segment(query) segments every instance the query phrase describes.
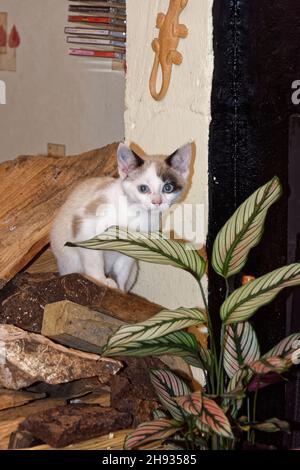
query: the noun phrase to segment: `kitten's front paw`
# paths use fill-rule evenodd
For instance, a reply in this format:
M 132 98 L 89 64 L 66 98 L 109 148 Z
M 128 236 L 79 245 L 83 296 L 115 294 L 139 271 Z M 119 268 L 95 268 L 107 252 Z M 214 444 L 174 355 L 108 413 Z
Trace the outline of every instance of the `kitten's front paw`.
M 119 288 L 117 284 L 113 279 L 109 278 L 107 278 L 105 282 L 105 285 L 110 288 L 117 289 Z

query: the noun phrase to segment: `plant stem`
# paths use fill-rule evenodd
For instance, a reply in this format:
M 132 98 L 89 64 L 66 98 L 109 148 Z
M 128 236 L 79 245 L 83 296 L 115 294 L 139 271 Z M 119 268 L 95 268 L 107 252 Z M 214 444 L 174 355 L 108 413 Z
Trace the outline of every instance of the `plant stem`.
M 256 422 L 256 414 L 257 406 L 258 390 L 258 385 L 255 391 L 253 406 L 253 422 Z
M 220 395 L 224 393 L 224 377 L 223 362 L 225 346 L 224 342 L 225 336 L 225 326 L 226 325 L 222 324 L 220 340 L 221 349 L 219 361 L 218 377 L 217 386 L 217 393 Z
M 219 363 L 218 376 L 217 389 L 219 394 L 225 393 L 224 392 L 224 371 L 223 364 L 225 348 L 225 343 L 224 345 L 225 337 L 225 328 L 226 328 L 224 324 L 222 324 L 220 340 L 221 351 L 220 354 Z M 225 298 L 227 299 L 230 293 L 230 289 L 229 282 L 227 278 L 225 278 L 226 289 L 226 293 Z
M 227 278 L 225 278 L 226 290 L 225 299 L 227 299 L 229 297 L 230 293 L 230 289 L 229 282 Z
M 250 412 L 250 400 L 251 399 L 247 398 L 247 415 L 248 423 L 252 422 L 251 421 Z M 247 438 L 249 442 L 251 439 L 251 432 L 249 427 L 249 430 L 247 432 Z
M 258 381 L 254 396 L 253 405 L 253 415 L 252 419 L 254 423 L 256 422 L 256 418 L 257 404 L 258 395 L 259 387 L 259 383 Z M 253 429 L 252 433 L 251 440 L 254 445 L 255 442 L 255 432 Z
M 197 279 L 201 294 L 204 306 L 206 311 L 209 336 L 210 340 L 212 355 L 213 362 L 215 369 L 215 371 L 216 375 L 218 371 L 217 354 L 216 346 L 215 341 L 213 329 L 211 318 L 209 312 L 208 302 L 206 298 L 206 297 L 202 283 L 200 279 Z M 211 373 L 211 377 L 212 393 L 215 393 L 215 382 L 214 378 L 215 376 L 212 370 Z

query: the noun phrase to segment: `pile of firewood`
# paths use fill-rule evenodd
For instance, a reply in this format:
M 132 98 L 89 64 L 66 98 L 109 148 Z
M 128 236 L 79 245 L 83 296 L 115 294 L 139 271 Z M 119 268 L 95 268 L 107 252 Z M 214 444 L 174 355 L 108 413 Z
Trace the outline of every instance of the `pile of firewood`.
M 125 430 L 113 448 L 121 448 L 127 430 L 150 418 L 152 409 L 158 406 L 149 378 L 149 367 L 161 366 L 161 361 L 154 359 L 103 359 L 99 354 L 108 337 L 123 323 L 141 321 L 154 315 L 162 308 L 133 294 L 126 294 L 94 283 L 80 275 L 74 274 L 61 277 L 57 274 L 55 262 L 48 247 L 48 232 L 55 212 L 72 188 L 84 177 L 116 174 L 115 156 L 116 144 L 96 151 L 72 157 L 57 158 L 48 156 L 24 157 L 0 165 L 0 401 L 0 449 L 41 448 L 60 448 L 88 441 L 86 448 L 109 447 L 109 438 L 118 430 Z M 97 438 L 97 442 L 88 440 Z

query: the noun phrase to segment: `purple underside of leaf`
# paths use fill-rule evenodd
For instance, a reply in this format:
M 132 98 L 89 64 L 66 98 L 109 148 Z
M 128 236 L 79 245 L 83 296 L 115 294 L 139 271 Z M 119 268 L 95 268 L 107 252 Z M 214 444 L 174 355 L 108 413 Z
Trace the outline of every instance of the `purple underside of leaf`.
M 255 375 L 249 384 L 247 388 L 248 392 L 255 392 L 255 391 L 266 387 L 283 381 L 283 379 L 281 375 L 277 373 L 271 372 L 263 376 L 259 375 Z

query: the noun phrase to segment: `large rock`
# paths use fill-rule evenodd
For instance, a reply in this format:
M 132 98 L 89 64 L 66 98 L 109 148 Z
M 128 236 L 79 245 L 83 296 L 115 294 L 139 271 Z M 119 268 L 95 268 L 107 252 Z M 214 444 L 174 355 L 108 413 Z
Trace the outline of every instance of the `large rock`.
M 121 368 L 121 364 L 114 360 L 103 358 L 93 354 L 84 353 L 63 347 L 54 343 L 48 339 L 36 334 L 26 332 L 12 325 L 0 325 L 0 385 L 6 388 L 17 390 L 30 385 L 38 381 L 43 381 L 52 384 L 56 384 L 68 382 L 78 379 L 98 376 L 102 383 L 106 382 Z
M 56 303 L 48 304 L 45 308 L 42 329 L 42 335 L 62 344 L 78 349 L 89 352 L 99 353 L 106 344 L 109 337 L 125 323 L 117 319 L 99 312 L 94 311 L 88 308 L 69 301 L 62 301 Z

